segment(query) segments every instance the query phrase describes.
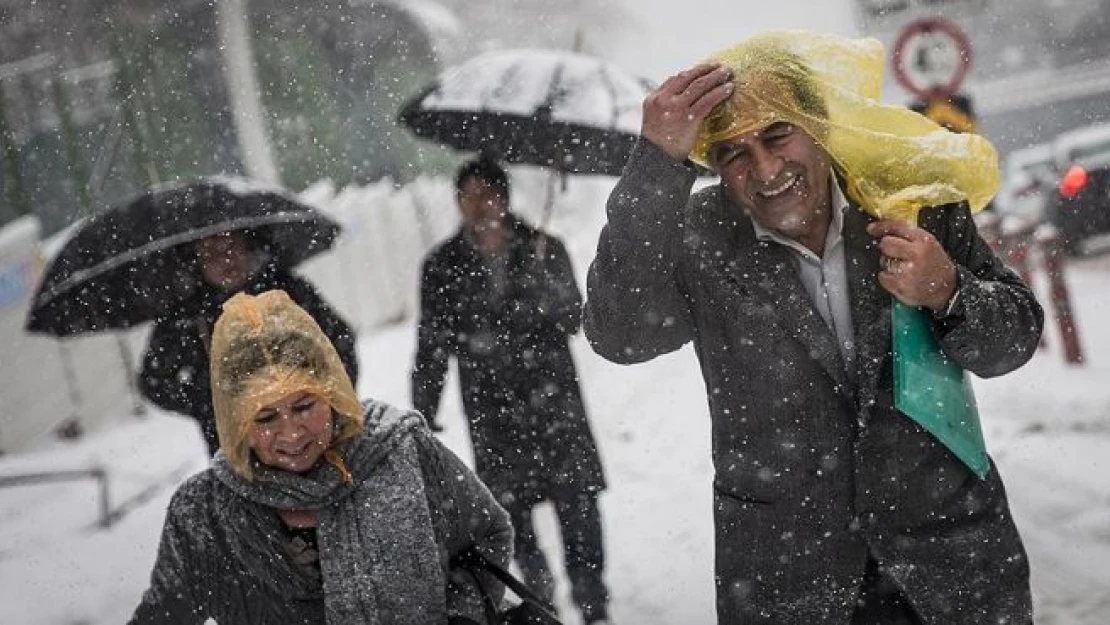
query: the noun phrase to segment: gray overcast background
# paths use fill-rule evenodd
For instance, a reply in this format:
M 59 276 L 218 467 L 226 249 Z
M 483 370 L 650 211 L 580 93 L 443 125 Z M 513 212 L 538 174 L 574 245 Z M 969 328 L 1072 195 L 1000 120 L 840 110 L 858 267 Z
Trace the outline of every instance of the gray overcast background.
M 784 28 L 801 29 L 848 35 L 855 34 L 853 3 L 848 0 L 775 0 L 771 1 L 729 0 L 619 0 L 631 21 L 613 43 L 612 58 L 628 69 L 657 81 L 694 63 L 703 56 L 763 30 Z M 599 37 L 599 33 L 588 33 L 588 38 Z

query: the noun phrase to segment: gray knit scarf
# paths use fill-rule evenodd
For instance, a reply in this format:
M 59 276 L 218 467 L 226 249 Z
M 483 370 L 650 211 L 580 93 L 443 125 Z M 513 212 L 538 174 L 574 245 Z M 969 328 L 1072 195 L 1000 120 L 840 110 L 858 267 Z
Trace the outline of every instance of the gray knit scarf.
M 439 557 L 412 430 L 423 423 L 416 413 L 402 411 L 377 401 L 368 403 L 366 415 L 366 434 L 347 443 L 342 453 L 354 482 L 348 485 L 334 466 L 323 462 L 305 474 L 296 474 L 255 464 L 253 480 L 248 481 L 236 474 L 220 453 L 213 468 L 218 479 L 238 496 L 236 503 L 223 509 L 221 521 L 229 526 L 229 535 L 237 539 L 234 555 L 285 596 L 310 599 L 319 597 L 319 585 L 294 563 L 281 546 L 283 530 L 275 509 L 318 511 L 319 524 L 317 528 L 326 618 L 329 625 L 426 625 L 446 622 L 445 576 Z

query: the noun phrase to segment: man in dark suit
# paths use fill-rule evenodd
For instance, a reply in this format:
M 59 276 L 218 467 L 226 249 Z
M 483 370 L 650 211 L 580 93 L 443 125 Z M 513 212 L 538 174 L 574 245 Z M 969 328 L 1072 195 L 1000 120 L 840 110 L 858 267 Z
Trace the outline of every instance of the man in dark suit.
M 417 351 L 412 378 L 413 406 L 434 424 L 450 357 L 457 358 L 464 408 L 474 449 L 476 472 L 510 515 L 515 531 L 515 558 L 529 584 L 550 598 L 554 589 L 551 571 L 536 539 L 532 521 L 532 507 L 545 500 L 553 503 L 561 529 L 566 567 L 574 600 L 587 624 L 607 622 L 608 593 L 603 581 L 604 555 L 598 496 L 605 486 L 600 460 L 587 417 L 567 339 L 581 324 L 581 298 L 566 251 L 559 240 L 523 224 L 509 210 L 509 185 L 506 173 L 497 163 L 482 158 L 462 165 L 455 180 L 462 223 L 459 232 L 431 252 L 423 265 Z
M 918 423 L 895 409 L 892 375 L 891 297 L 927 312 L 932 333 L 946 356 L 982 378 L 1003 374 L 1025 363 L 1036 349 L 1044 316 L 1030 289 L 995 257 L 976 232 L 967 201 L 950 203 L 925 210 L 918 225 L 869 217 L 855 192 L 873 191 L 844 167 L 848 154 L 831 152 L 828 132 L 843 132 L 824 97 L 847 84 L 816 85 L 810 63 L 836 62 L 836 58 L 805 58 L 768 41 L 741 49 L 736 62 L 704 63 L 671 77 L 644 101 L 642 136 L 607 204 L 608 217 L 589 276 L 584 328 L 596 352 L 617 363 L 638 363 L 694 342 L 707 388 L 712 425 L 718 621 L 730 625 L 960 624 L 1032 623 L 1028 563 L 996 469 L 981 479 Z M 691 195 L 696 175 L 690 156 L 714 168 L 722 182 Z M 907 167 L 876 144 L 863 143 L 872 169 Z

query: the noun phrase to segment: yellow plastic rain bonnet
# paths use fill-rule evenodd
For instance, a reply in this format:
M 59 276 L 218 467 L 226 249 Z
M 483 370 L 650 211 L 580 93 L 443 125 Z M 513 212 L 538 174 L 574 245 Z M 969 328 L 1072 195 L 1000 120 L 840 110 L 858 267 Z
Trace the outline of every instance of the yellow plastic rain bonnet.
M 213 331 L 210 354 L 213 401 L 221 450 L 237 472 L 249 480 L 252 476 L 248 435 L 255 415 L 263 407 L 293 393 L 304 391 L 317 395 L 332 407 L 336 428 L 331 450 L 363 431 L 363 412 L 351 381 L 335 348 L 312 317 L 295 303 L 284 291 L 272 290 L 255 296 L 239 293 L 227 301 Z
M 914 223 L 921 208 L 967 200 L 973 212 L 985 207 L 1000 185 L 996 152 L 990 142 L 978 135 L 953 133 L 917 113 L 904 108 L 879 104 L 884 54 L 882 44 L 874 39 L 850 39 L 801 31 L 774 31 L 760 34 L 710 56 L 708 60 L 724 64 L 731 69 L 736 90 L 704 120 L 689 158 L 708 167 L 708 150 L 716 142 L 763 129 L 774 123 L 787 122 L 805 130 L 827 153 L 847 184 L 846 193 L 870 215 Z

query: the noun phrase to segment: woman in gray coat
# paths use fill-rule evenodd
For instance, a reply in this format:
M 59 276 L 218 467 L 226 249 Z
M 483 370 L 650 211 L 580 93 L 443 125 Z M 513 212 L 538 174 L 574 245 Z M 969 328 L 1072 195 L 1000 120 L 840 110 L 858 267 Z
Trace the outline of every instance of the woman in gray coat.
M 511 558 L 512 531 L 506 514 L 472 472 L 431 436 L 419 415 L 373 401 L 361 406 L 336 351 L 314 320 L 281 290 L 255 296 L 239 294 L 227 303 L 214 329 L 211 356 L 213 399 L 221 448 L 212 467 L 183 483 L 171 501 L 150 585 L 130 622 L 137 624 L 160 623 L 200 624 L 211 618 L 218 623 L 469 624 L 485 622 L 485 608 L 475 575 L 453 568 L 452 557 L 471 547 L 504 567 Z M 482 579 L 485 589 L 500 591 L 494 580 Z

